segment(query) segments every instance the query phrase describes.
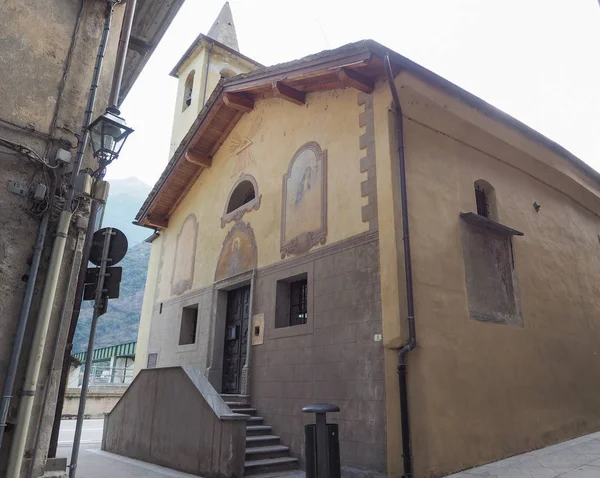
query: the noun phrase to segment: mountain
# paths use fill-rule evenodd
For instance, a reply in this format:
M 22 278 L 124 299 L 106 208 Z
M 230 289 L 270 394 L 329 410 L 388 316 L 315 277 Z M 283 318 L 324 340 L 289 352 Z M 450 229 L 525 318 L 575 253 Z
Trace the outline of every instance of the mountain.
M 105 210 L 102 225 L 119 228 L 128 238 L 130 248 L 131 247 L 142 242 L 152 233 L 149 229 L 133 225 L 132 221 L 152 188 L 135 177 L 125 179 L 111 180 L 109 196 Z
M 135 215 L 151 189 L 149 186 L 135 178 L 112 180 L 109 197 L 103 219 L 103 226 L 115 227 L 124 232 L 128 239 L 129 248 L 125 257 L 118 265 L 123 267 L 123 273 L 119 299 L 110 299 L 107 313 L 99 318 L 96 334 L 95 349 L 136 340 L 141 310 L 149 256 L 151 245 L 142 241 L 151 234 L 151 230 L 131 224 Z M 82 307 L 75 335 L 73 352 L 86 351 L 93 310 L 93 301 L 85 301 Z

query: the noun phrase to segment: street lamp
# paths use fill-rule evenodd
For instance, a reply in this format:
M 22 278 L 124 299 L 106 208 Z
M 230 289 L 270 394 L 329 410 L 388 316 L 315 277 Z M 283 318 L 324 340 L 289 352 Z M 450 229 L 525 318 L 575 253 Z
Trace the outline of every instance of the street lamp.
M 91 137 L 94 156 L 98 159 L 101 167 L 110 164 L 113 160 L 117 158 L 127 138 L 134 130 L 127 126 L 125 120 L 119 116 L 121 111 L 114 107 L 109 107 L 104 114 L 100 116 L 90 124 L 89 129 Z

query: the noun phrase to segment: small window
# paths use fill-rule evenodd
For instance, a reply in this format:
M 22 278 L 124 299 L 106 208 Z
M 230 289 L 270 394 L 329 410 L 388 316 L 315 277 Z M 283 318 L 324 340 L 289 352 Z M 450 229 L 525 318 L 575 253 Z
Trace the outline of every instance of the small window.
M 495 191 L 492 185 L 484 180 L 477 180 L 474 184 L 477 213 L 479 215 L 495 221 L 498 221 L 497 215 Z
M 197 304 L 192 306 L 184 307 L 182 311 L 181 323 L 179 341 L 179 345 L 187 345 L 194 344 L 196 340 L 196 335 L 198 316 L 198 308 Z
M 193 69 L 188 75 L 185 82 L 183 102 L 182 108 L 182 112 L 186 110 L 191 104 L 192 100 L 193 85 L 194 81 L 195 72 Z
M 306 324 L 308 319 L 308 283 L 306 274 L 305 274 L 277 282 L 276 301 L 276 309 L 275 328 L 289 327 Z
M 249 181 L 246 180 L 239 183 L 238 185 L 232 193 L 227 209 L 227 214 L 237 209 L 253 200 L 256 196 L 255 190 L 253 184 Z

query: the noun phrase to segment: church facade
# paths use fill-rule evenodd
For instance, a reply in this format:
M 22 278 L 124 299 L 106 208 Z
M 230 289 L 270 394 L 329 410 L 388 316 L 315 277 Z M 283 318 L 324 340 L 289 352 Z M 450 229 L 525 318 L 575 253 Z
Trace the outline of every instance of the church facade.
M 154 229 L 136 364 L 147 368 L 197 364 L 218 393 L 246 396 L 268 426 L 302 463 L 304 439 L 302 406 L 329 401 L 342 409 L 330 419 L 339 424 L 341 461 L 344 468 L 400 476 L 404 471 L 402 421 L 409 419 L 413 477 L 439 476 L 600 429 L 598 330 L 600 318 L 600 175 L 561 147 L 451 83 L 373 41 L 362 41 L 267 69 L 239 53 L 228 6 L 207 37 L 202 34 L 173 71 L 179 79 L 172 158 L 135 220 Z M 409 379 L 398 387 L 398 353 L 413 338 L 417 347 L 404 355 Z M 410 336 L 407 301 L 413 301 L 416 337 Z M 408 400 L 408 417 L 401 418 L 402 388 Z M 412 247 L 409 258 L 403 245 L 409 231 Z M 403 185 L 409 202 L 403 222 Z M 393 84 L 385 77 L 388 60 Z M 399 156 L 407 163 L 404 177 Z M 408 261 L 413 274 L 404 273 Z

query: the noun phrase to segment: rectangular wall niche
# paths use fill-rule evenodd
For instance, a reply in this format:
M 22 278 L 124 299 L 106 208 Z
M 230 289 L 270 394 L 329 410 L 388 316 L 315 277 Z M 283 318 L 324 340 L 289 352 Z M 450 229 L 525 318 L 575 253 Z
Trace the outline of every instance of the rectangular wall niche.
M 281 280 L 277 282 L 276 299 L 275 324 L 275 328 L 279 328 L 306 324 L 308 319 L 308 287 L 307 274 L 304 273 L 299 275 Z
M 183 307 L 182 311 L 179 341 L 179 345 L 187 345 L 194 344 L 196 340 L 196 335 L 198 316 L 198 305 L 195 304 L 191 306 Z
M 467 293 L 470 318 L 479 321 L 510 325 L 523 326 L 523 320 L 520 305 L 512 244 L 512 236 L 523 234 L 483 217 L 474 217 L 461 214 L 461 235 L 465 268 Z

